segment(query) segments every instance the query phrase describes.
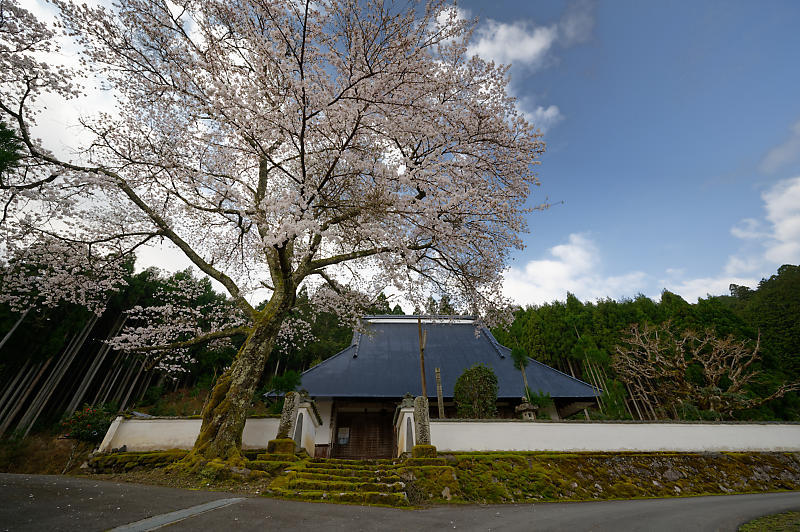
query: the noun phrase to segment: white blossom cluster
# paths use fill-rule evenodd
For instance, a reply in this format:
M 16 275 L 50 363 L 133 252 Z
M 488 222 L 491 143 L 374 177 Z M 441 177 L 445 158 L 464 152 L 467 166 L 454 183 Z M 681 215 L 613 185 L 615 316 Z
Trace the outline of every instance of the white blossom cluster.
M 135 306 L 127 311 L 126 325 L 119 334 L 107 342 L 115 349 L 144 354 L 150 361 L 151 366 L 168 373 L 187 371 L 188 366 L 196 361 L 190 356 L 189 345 L 180 345 L 196 338 L 246 325 L 246 316 L 230 301 L 219 298 L 210 289 L 209 285 L 186 274 L 165 280 L 154 295 L 157 304 L 146 306 Z M 222 350 L 231 347 L 230 337 L 220 337 L 204 342 L 204 349 L 211 351 Z
M 14 260 L 3 268 L 2 277 L 3 287 L 0 293 L 0 301 L 9 304 L 13 311 L 20 312 L 34 306 L 54 307 L 62 303 L 71 303 L 85 307 L 98 315 L 102 314 L 110 294 L 124 287 L 126 283 L 123 279 L 124 265 L 117 257 L 92 255 L 91 260 L 87 260 L 87 249 L 83 244 L 44 237 L 34 244 L 18 249 L 14 241 L 6 241 L 6 248 L 15 251 Z

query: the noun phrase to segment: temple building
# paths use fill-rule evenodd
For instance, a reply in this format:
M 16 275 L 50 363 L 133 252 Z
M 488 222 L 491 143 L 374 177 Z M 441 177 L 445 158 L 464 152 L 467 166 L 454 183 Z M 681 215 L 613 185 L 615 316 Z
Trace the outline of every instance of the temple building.
M 439 370 L 445 418 L 456 418 L 456 406 L 453 399 L 455 382 L 466 369 L 480 363 L 492 368 L 498 380 L 497 412 L 499 417 L 520 418 L 515 412 L 524 394 L 524 381 L 519 367 L 513 363 L 510 349 L 499 344 L 489 330 L 470 317 L 432 316 L 365 316 L 361 330 L 354 332 L 352 343 L 342 351 L 303 373 L 301 386 L 315 402 L 323 424 L 315 434 L 315 455 L 323 457 L 348 458 L 390 458 L 397 445 L 393 419 L 403 397 L 422 395 L 419 323 L 425 334 L 424 359 L 425 379 L 431 419 L 439 417 L 436 374 Z M 529 387 L 533 393 L 549 394 L 553 404 L 538 416 L 557 420 L 596 405 L 599 389 L 532 359 L 525 370 Z

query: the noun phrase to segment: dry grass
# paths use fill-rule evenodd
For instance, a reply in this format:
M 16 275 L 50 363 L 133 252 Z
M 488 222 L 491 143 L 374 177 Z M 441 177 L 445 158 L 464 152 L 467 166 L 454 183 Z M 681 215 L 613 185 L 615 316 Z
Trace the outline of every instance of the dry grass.
M 49 474 L 77 473 L 93 448 L 92 444 L 62 438 L 47 434 L 40 434 L 17 440 L 12 439 L 0 441 L 0 472 L 14 473 Z

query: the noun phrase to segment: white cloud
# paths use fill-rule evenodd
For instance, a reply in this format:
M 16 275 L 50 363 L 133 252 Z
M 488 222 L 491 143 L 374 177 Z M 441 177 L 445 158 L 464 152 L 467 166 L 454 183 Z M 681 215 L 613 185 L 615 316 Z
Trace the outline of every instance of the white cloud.
M 527 21 L 518 21 L 510 24 L 502 23 L 489 19 L 486 24 L 479 27 L 476 31 L 478 38 L 476 42 L 468 47 L 468 55 L 478 55 L 486 59 L 490 59 L 502 64 L 521 63 L 536 68 L 541 67 L 548 52 L 555 42 L 558 35 L 558 25 L 546 26 L 536 26 L 532 23 Z
M 705 297 L 708 295 L 721 295 L 728 294 L 730 284 L 735 284 L 749 286 L 754 286 L 758 280 L 751 277 L 733 277 L 726 274 L 719 275 L 721 276 L 699 278 L 677 281 L 662 280 L 660 283 L 664 288 L 683 297 L 687 302 L 694 303 L 701 297 Z
M 746 251 L 730 258 L 726 268 L 728 272 L 742 273 L 747 272 L 764 274 L 778 266 L 789 263 L 794 264 L 800 263 L 800 176 L 778 182 L 761 195 L 764 205 L 765 215 L 763 220 L 748 218 L 740 220 L 731 230 L 732 235 L 753 244 Z
M 764 267 L 764 262 L 760 257 L 746 256 L 741 256 L 733 255 L 728 257 L 728 260 L 724 268 L 724 274 L 731 276 L 736 276 L 744 274 L 751 274 Z
M 547 25 L 537 25 L 531 20 L 520 20 L 509 23 L 488 19 L 476 29 L 477 40 L 468 47 L 468 54 L 475 54 L 502 64 L 524 65 L 535 70 L 546 65 L 550 59 L 549 54 L 556 44 L 566 47 L 585 42 L 591 38 L 594 22 L 594 3 L 590 0 L 578 0 L 569 4 L 560 22 Z M 460 18 L 465 18 L 466 14 L 459 13 Z
M 761 171 L 768 173 L 773 173 L 790 163 L 800 160 L 800 121 L 797 121 L 791 128 L 789 137 L 781 144 L 771 149 L 764 157 L 759 167 Z
M 526 120 L 532 124 L 543 133 L 544 133 L 553 126 L 563 120 L 563 117 L 558 106 L 553 105 L 547 106 L 549 107 L 538 106 L 532 111 L 528 111 L 525 107 L 524 103 L 522 103 L 522 113 Z
M 789 263 L 800 263 L 800 176 L 794 178 L 781 181 L 761 195 L 765 203 L 766 218 L 772 225 L 771 237 L 766 243 L 765 259 L 778 265 Z
M 593 241 L 584 234 L 571 234 L 567 243 L 555 246 L 548 251 L 549 257 L 530 261 L 522 268 L 511 267 L 505 273 L 504 294 L 520 305 L 540 304 L 558 300 L 564 300 L 567 292 L 574 293 L 580 300 L 597 299 L 608 297 L 617 298 L 634 295 L 646 289 L 647 276 L 643 272 L 633 271 L 618 275 L 606 276 L 601 273 L 601 255 Z
M 746 218 L 741 220 L 734 226 L 730 230 L 731 234 L 736 237 L 742 239 L 761 239 L 769 235 L 763 227 L 763 222 L 752 218 Z

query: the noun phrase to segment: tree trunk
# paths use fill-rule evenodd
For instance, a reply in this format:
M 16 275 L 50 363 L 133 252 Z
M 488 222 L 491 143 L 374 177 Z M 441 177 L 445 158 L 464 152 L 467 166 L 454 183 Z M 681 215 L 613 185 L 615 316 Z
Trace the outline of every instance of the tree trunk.
M 210 395 L 202 413 L 203 420 L 200 433 L 187 460 L 192 461 L 198 458 L 208 460 L 219 458 L 234 464 L 242 462 L 242 437 L 247 411 L 260 378 L 265 370 L 267 361 L 283 321 L 294 302 L 294 293 L 275 293 L 266 308 L 256 321 L 249 335 L 237 354 L 228 370 L 219 378 Z
M 529 387 L 527 378 L 525 365 L 521 364 L 520 365 L 520 371 L 521 371 L 524 383 L 525 392 L 525 396 L 527 397 L 529 393 Z

